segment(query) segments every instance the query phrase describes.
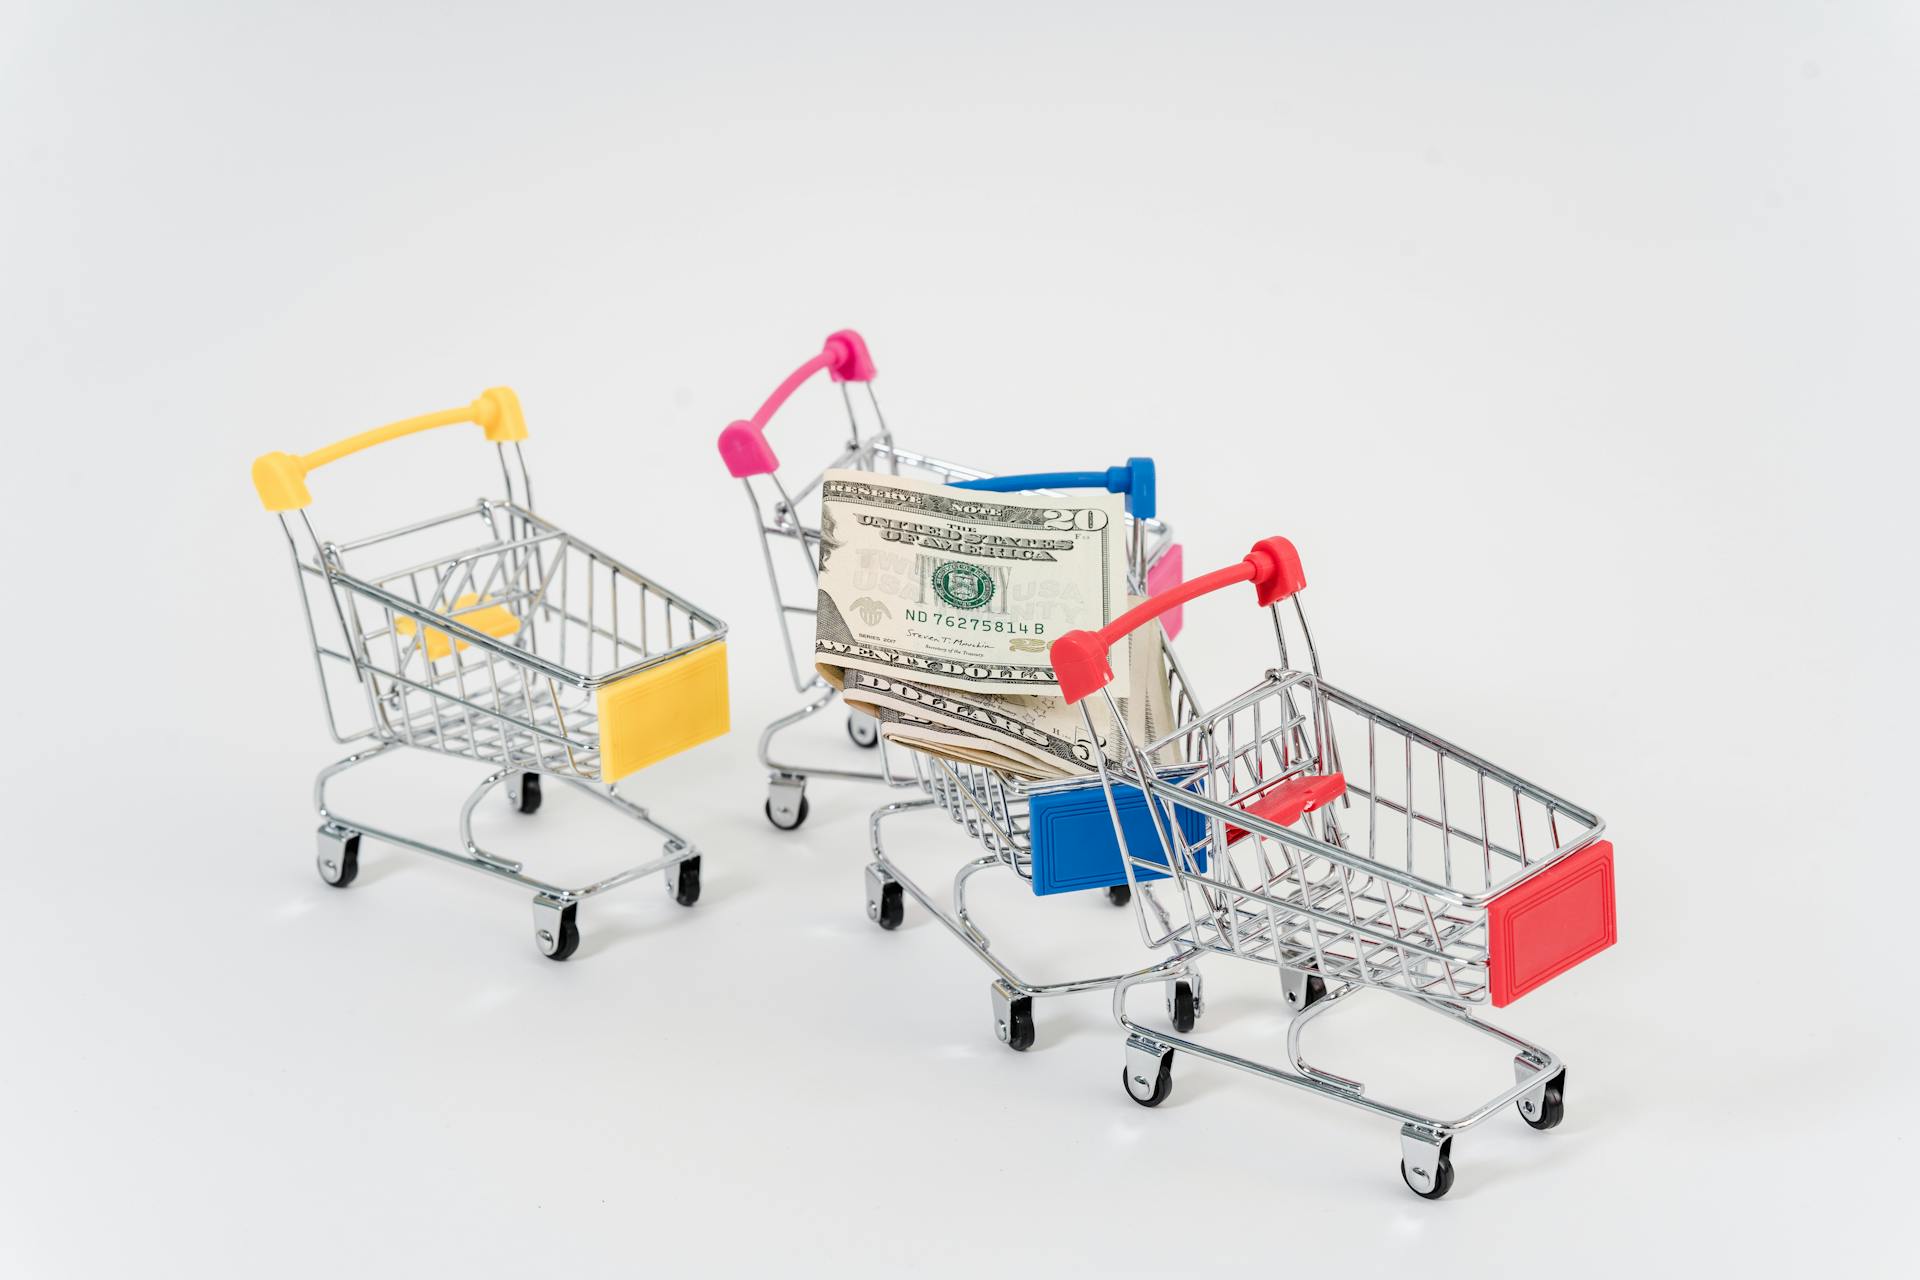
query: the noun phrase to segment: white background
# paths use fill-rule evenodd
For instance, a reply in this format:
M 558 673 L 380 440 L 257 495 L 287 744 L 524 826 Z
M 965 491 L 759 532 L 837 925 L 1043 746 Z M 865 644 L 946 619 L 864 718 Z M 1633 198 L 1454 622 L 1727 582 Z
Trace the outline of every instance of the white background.
M 0 1273 L 24 1276 L 925 1272 L 1510 1271 L 1893 1269 L 1913 1150 L 1898 1054 L 1912 1043 L 1910 545 L 1920 26 L 1899 4 L 841 6 L 111 5 L 11 3 L 0 21 L 0 399 L 5 408 L 7 925 L 0 939 Z M 1299 543 L 1331 676 L 1604 814 L 1619 851 L 1621 944 L 1503 1015 L 1572 1063 L 1566 1124 L 1540 1136 L 1506 1115 L 1456 1141 L 1454 1194 L 1430 1205 L 1401 1187 L 1385 1122 L 1186 1058 L 1158 1112 L 1121 1095 L 1119 1037 L 1099 996 L 1039 1005 L 1039 1046 L 1019 1057 L 991 1039 L 986 972 L 915 908 L 892 936 L 861 915 L 869 792 L 818 784 L 801 832 L 767 827 L 752 739 L 790 701 L 745 508 L 712 439 L 842 325 L 867 333 L 901 443 L 997 470 L 1095 466 L 1150 451 L 1195 570 L 1278 531 Z M 586 907 L 582 953 L 562 966 L 535 953 L 524 893 L 373 846 L 344 894 L 313 875 L 309 779 L 329 758 L 281 536 L 246 482 L 249 460 L 463 400 L 498 382 L 523 396 L 541 509 L 732 622 L 734 735 L 635 778 L 629 789 L 706 850 L 706 900 L 684 913 L 648 883 Z M 315 477 L 322 529 L 453 508 L 489 486 L 487 455 L 464 427 L 390 446 Z M 1381 998 L 1315 1031 L 1329 1064 L 1458 1109 L 1507 1071 Z M 1008 884 L 980 904 L 1008 953 L 1043 978 L 1137 956 L 1131 921 L 1088 896 L 1025 902 Z M 636 852 L 631 831 L 559 795 L 533 820 L 488 810 L 482 836 L 583 878 Z M 444 839 L 475 767 L 413 758 L 342 790 L 341 803 Z M 1216 691 L 1253 682 L 1266 651 L 1238 609 L 1191 608 L 1187 658 Z M 1204 1031 L 1271 1053 L 1282 1028 L 1272 983 L 1216 962 Z M 821 460 L 837 437 L 831 393 L 810 387 L 772 433 L 789 461 Z M 967 850 L 941 819 L 897 828 L 907 864 L 942 882 Z

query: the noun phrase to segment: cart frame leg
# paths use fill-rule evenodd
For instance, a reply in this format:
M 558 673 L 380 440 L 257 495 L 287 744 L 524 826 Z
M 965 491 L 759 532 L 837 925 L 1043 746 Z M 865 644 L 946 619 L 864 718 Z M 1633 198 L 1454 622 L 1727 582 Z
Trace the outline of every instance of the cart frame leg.
M 795 711 L 775 719 L 764 728 L 758 742 L 757 757 L 761 765 L 770 772 L 770 783 L 790 782 L 803 787 L 809 777 L 818 777 L 849 781 L 892 783 L 894 776 L 888 769 L 855 769 L 790 763 L 773 758 L 772 747 L 774 738 L 786 730 L 805 721 L 839 701 L 839 691 L 821 682 L 808 701 Z
M 472 818 L 483 798 L 504 784 L 514 786 L 528 771 L 523 768 L 500 768 L 489 773 L 468 796 L 459 811 L 458 828 L 462 847 L 448 848 L 360 821 L 335 810 L 328 803 L 327 786 L 335 777 L 382 756 L 402 744 L 389 741 L 345 757 L 318 772 L 314 786 L 314 805 L 322 821 L 321 875 L 331 883 L 326 864 L 326 841 L 342 844 L 350 838 L 364 837 L 477 870 L 533 890 L 536 941 L 547 955 L 553 951 L 539 936 L 544 927 L 550 940 L 559 938 L 558 921 L 543 914 L 549 910 L 563 911 L 584 900 L 651 874 L 702 857 L 699 849 L 679 833 L 654 819 L 648 810 L 618 794 L 614 787 L 557 774 L 547 774 L 663 837 L 661 855 L 585 885 L 574 887 L 557 885 L 527 874 L 523 863 L 483 848 L 473 835 Z
M 1198 995 L 1198 979 L 1185 955 L 1177 955 L 1139 969 L 1097 977 L 1051 982 L 1033 982 L 1022 977 L 993 951 L 989 939 L 973 920 L 965 903 L 965 886 L 972 876 L 991 866 L 1007 865 L 992 854 L 970 859 L 954 876 L 952 910 L 946 909 L 887 856 L 882 830 L 887 820 L 903 813 L 929 810 L 942 812 L 932 796 L 883 804 L 872 812 L 869 825 L 873 861 L 866 870 L 869 916 L 878 920 L 878 896 L 884 884 L 895 883 L 979 958 L 994 974 L 993 992 L 996 1036 L 1009 1044 L 1016 1001 L 1119 988 L 1120 984 L 1152 980 L 1193 982 Z
M 1566 1064 L 1549 1051 L 1475 1017 L 1468 1006 L 1388 992 L 1457 1021 L 1516 1050 L 1514 1084 L 1453 1119 L 1438 1118 L 1368 1096 L 1366 1084 L 1315 1068 L 1306 1060 L 1299 1043 L 1305 1026 L 1367 988 L 1351 984 L 1336 988 L 1291 1016 L 1287 1037 L 1288 1063 L 1282 1066 L 1259 1062 L 1204 1045 L 1187 1037 L 1145 1027 L 1128 1016 L 1127 994 L 1144 979 L 1131 977 L 1114 986 L 1114 1017 L 1126 1034 L 1128 1092 L 1132 1093 L 1142 1054 L 1163 1054 L 1178 1050 L 1201 1059 L 1227 1065 L 1268 1080 L 1313 1092 L 1393 1120 L 1400 1125 L 1407 1184 L 1424 1196 L 1442 1195 L 1451 1181 L 1451 1170 L 1441 1170 L 1454 1136 L 1476 1126 L 1509 1105 L 1517 1103 L 1528 1118 L 1539 1114 L 1547 1088 L 1563 1078 Z M 1524 1108 L 1530 1099 L 1535 1107 L 1531 1113 Z

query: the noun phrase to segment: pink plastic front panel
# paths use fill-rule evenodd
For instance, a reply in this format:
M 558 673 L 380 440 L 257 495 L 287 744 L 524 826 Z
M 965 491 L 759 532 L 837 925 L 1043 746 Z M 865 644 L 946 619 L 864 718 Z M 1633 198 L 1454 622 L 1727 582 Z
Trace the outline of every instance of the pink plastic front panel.
M 1176 543 L 1169 547 L 1149 569 L 1146 584 L 1149 595 L 1157 595 L 1179 584 L 1184 579 L 1183 545 Z M 1161 616 L 1161 623 L 1166 637 L 1171 640 L 1177 637 L 1183 624 L 1183 606 L 1176 606 Z

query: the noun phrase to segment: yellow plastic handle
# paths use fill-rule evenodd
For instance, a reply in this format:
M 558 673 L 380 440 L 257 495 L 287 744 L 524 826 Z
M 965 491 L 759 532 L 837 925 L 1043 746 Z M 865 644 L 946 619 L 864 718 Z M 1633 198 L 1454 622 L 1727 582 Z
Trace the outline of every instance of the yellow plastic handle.
M 357 452 L 394 439 L 446 425 L 469 423 L 481 425 L 488 441 L 499 443 L 526 439 L 527 431 L 517 395 L 506 387 L 490 388 L 467 406 L 402 420 L 355 435 L 307 454 L 268 453 L 255 460 L 252 467 L 253 482 L 266 509 L 275 512 L 302 509 L 312 501 L 305 479 L 310 471 Z

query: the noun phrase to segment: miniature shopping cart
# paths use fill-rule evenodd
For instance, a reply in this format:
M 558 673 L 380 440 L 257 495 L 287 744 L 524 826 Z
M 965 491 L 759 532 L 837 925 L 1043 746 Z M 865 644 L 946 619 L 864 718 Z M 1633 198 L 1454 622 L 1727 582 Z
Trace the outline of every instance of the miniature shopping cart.
M 1097 632 L 1069 632 L 1050 649 L 1062 691 L 1075 703 L 1109 691 L 1108 647 L 1161 611 L 1238 582 L 1250 582 L 1272 618 L 1280 660 L 1257 684 L 1151 744 L 1124 743 L 1116 766 L 1100 768 L 1146 943 L 1187 956 L 1228 955 L 1274 968 L 1291 1012 L 1286 1065 L 1266 1065 L 1140 1025 L 1126 1014 L 1127 980 L 1115 987 L 1115 1014 L 1128 1034 L 1123 1081 L 1133 1100 L 1154 1107 L 1168 1097 L 1175 1049 L 1349 1103 L 1401 1123 L 1403 1180 L 1424 1198 L 1439 1198 L 1452 1186 L 1451 1138 L 1511 1104 L 1538 1130 L 1561 1122 L 1566 1068 L 1552 1053 L 1476 1019 L 1475 1007 L 1506 1004 L 1611 945 L 1616 937 L 1611 845 L 1595 815 L 1322 680 L 1298 594 L 1306 582 L 1293 544 L 1274 537 L 1257 544 L 1243 561 L 1150 599 Z M 1515 1051 L 1516 1083 L 1455 1120 L 1433 1118 L 1371 1097 L 1362 1084 L 1308 1065 L 1300 1050 L 1301 1031 L 1310 1020 L 1366 987 L 1390 991 L 1483 1033 Z M 1146 824 L 1125 822 L 1121 803 L 1141 790 L 1165 804 L 1146 808 Z M 1289 662 L 1289 630 L 1309 660 L 1304 670 Z M 1173 877 L 1155 887 L 1138 874 L 1170 871 Z
M 1034 999 L 1111 988 L 1168 973 L 1168 1015 L 1181 1031 L 1191 1030 L 1201 1010 L 1200 982 L 1179 953 L 1146 967 L 1122 973 L 1047 982 L 1025 980 L 997 953 L 967 904 L 967 889 L 973 876 L 992 867 L 1010 870 L 1039 896 L 1099 888 L 1115 907 L 1129 903 L 1133 878 L 1151 878 L 1146 870 L 1130 878 L 1114 836 L 1104 789 L 1097 776 L 1040 782 L 1025 781 L 989 767 L 904 748 L 907 766 L 893 781 L 922 791 L 920 798 L 881 805 L 869 819 L 873 858 L 866 872 L 867 915 L 884 929 L 893 931 L 903 921 L 905 896 L 910 894 L 994 972 L 991 994 L 996 1037 L 1016 1051 L 1025 1051 L 1035 1043 Z M 909 877 L 886 852 L 882 826 L 894 815 L 930 808 L 946 813 L 982 849 L 955 874 L 950 909 Z M 1108 484 L 1127 494 L 1132 519 L 1127 587 L 1134 596 L 1149 593 L 1145 519 L 1153 513 L 1152 463 L 1135 459 L 1106 473 L 1058 473 L 1029 477 L 998 477 L 961 485 L 1004 492 L 1043 487 L 1051 489 Z M 1170 644 L 1157 647 L 1175 724 L 1191 718 L 1193 705 L 1188 683 Z M 1138 791 L 1119 787 L 1121 820 L 1138 825 L 1146 822 L 1146 798 Z M 1175 583 L 1178 563 L 1163 559 Z M 1135 834 L 1150 840 L 1150 825 Z
M 780 384 L 751 419 L 734 422 L 721 433 L 718 449 L 730 473 L 745 485 L 761 545 L 795 692 L 805 699 L 800 708 L 769 723 L 758 742 L 759 760 L 770 771 L 765 813 L 775 827 L 790 831 L 804 822 L 810 810 L 805 788 L 809 777 L 888 783 L 907 779 L 908 767 L 881 749 L 879 768 L 863 769 L 774 759 L 774 737 L 833 704 L 838 693 L 815 672 L 813 655 L 819 547 L 818 490 L 825 470 L 856 469 L 1001 492 L 1099 488 L 1128 495 L 1130 564 L 1145 567 L 1145 588 L 1157 591 L 1180 580 L 1181 553 L 1167 526 L 1157 519 L 1153 464 L 1145 458 L 1100 471 L 998 476 L 895 447 L 872 386 L 875 369 L 864 340 L 850 329 L 830 335 L 819 354 L 799 367 Z M 839 456 L 791 487 L 781 479 L 779 462 L 764 432 L 773 415 L 805 382 L 824 370 L 839 387 L 850 434 Z M 846 731 L 857 746 L 873 749 L 879 744 L 878 728 L 871 717 L 849 710 Z M 859 407 L 850 385 L 864 388 L 865 407 Z M 1178 617 L 1165 620 L 1168 635 L 1178 634 Z
M 578 903 L 658 870 L 678 903 L 691 907 L 699 898 L 701 858 L 693 844 L 614 791 L 613 783 L 637 770 L 727 731 L 728 717 L 724 624 L 684 599 L 533 513 L 530 482 L 521 446 L 527 431 L 514 393 L 496 387 L 464 407 L 393 423 L 302 456 L 271 452 L 253 463 L 253 480 L 267 510 L 277 513 L 293 559 L 330 730 L 340 743 L 372 743 L 321 771 L 315 783 L 320 876 L 341 888 L 355 880 L 363 836 L 437 857 L 532 888 L 536 942 L 544 955 L 563 961 L 579 947 Z M 370 537 L 339 543 L 321 540 L 308 516 L 308 473 L 363 449 L 421 431 L 454 423 L 477 423 L 496 448 L 506 495 Z M 501 783 L 513 810 L 532 815 L 541 805 L 543 776 L 566 782 L 665 838 L 662 855 L 580 888 L 563 888 L 526 874 L 522 863 L 480 847 L 471 828 L 476 806 Z M 346 817 L 327 805 L 326 784 L 338 775 L 401 745 L 476 760 L 492 768 L 460 808 L 458 848 L 447 848 Z M 335 694 L 350 671 L 360 695 Z M 343 729 L 343 715 L 355 701 L 365 710 Z

